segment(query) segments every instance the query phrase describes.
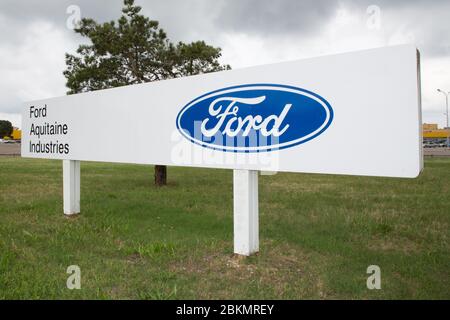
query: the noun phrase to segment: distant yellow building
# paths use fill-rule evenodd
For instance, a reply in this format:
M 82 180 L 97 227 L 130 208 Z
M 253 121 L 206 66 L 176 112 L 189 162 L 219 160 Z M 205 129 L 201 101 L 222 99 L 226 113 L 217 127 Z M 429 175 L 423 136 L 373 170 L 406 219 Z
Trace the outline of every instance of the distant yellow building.
M 423 138 L 445 139 L 450 135 L 450 130 L 448 129 L 439 129 L 437 124 L 425 124 L 427 123 L 423 124 Z
M 13 133 L 11 134 L 11 138 L 14 140 L 21 140 L 22 138 L 22 130 L 21 130 L 18 128 L 14 127 L 13 129 Z
M 429 124 L 425 123 L 423 124 L 423 128 L 424 132 L 426 130 L 436 130 L 438 129 L 438 125 L 436 124 Z

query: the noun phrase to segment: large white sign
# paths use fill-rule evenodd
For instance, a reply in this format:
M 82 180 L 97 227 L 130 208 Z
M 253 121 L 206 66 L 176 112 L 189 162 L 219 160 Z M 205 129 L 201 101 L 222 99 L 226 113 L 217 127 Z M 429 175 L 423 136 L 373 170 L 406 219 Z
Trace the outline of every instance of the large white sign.
M 22 115 L 22 156 L 26 157 L 149 164 L 192 166 L 237 169 L 405 177 L 416 177 L 422 169 L 420 89 L 417 51 L 414 46 L 404 45 L 214 73 L 60 97 L 26 103 Z

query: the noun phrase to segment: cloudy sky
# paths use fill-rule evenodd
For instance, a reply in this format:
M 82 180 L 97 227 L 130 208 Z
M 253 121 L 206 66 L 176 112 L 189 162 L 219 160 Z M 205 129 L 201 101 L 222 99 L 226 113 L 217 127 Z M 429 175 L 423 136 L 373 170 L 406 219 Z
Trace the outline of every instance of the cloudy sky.
M 422 66 L 423 121 L 445 125 L 445 97 L 435 91 L 438 87 L 450 92 L 450 1 L 426 0 L 367 1 L 239 0 L 136 0 L 146 15 L 159 22 L 173 41 L 188 41 L 203 40 L 223 50 L 222 62 L 230 64 L 234 68 L 263 64 L 397 44 L 413 43 L 421 50 Z M 99 21 L 108 21 L 119 16 L 123 0 L 0 0 L 0 119 L 10 119 L 15 126 L 20 126 L 20 116 L 21 102 L 64 95 L 67 91 L 62 73 L 65 67 L 64 52 L 73 52 L 82 41 L 70 28 L 79 11 L 82 17 L 94 18 Z

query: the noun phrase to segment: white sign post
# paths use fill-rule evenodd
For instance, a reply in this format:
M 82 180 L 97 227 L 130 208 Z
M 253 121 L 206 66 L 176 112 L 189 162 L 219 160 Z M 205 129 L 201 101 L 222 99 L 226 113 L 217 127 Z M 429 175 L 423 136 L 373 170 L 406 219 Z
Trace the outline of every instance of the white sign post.
M 250 255 L 259 251 L 259 225 L 258 190 L 258 171 L 250 170 L 234 170 L 233 175 L 234 218 L 234 252 L 243 255 Z
M 22 157 L 63 159 L 64 195 L 64 213 L 68 215 L 80 213 L 80 161 L 92 161 L 233 169 L 234 173 L 234 249 L 237 254 L 248 255 L 258 251 L 258 171 L 273 171 L 358 175 L 415 178 L 423 168 L 421 125 L 419 58 L 416 48 L 410 45 L 402 45 L 323 57 L 200 75 L 60 97 L 26 103 L 22 115 Z
M 64 214 L 69 215 L 78 214 L 80 211 L 80 161 L 74 160 L 63 160 L 63 200 Z

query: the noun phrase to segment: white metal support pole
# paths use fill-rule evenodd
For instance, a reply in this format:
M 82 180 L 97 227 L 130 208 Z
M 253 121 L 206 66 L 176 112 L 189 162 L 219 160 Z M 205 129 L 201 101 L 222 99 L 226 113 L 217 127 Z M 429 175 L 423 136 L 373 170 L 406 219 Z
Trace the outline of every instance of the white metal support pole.
M 63 200 L 64 214 L 69 215 L 78 214 L 80 211 L 80 161 L 74 160 L 63 160 Z
M 242 255 L 248 256 L 259 251 L 259 219 L 258 196 L 258 171 L 250 170 L 234 170 L 233 177 L 234 216 L 234 253 Z

